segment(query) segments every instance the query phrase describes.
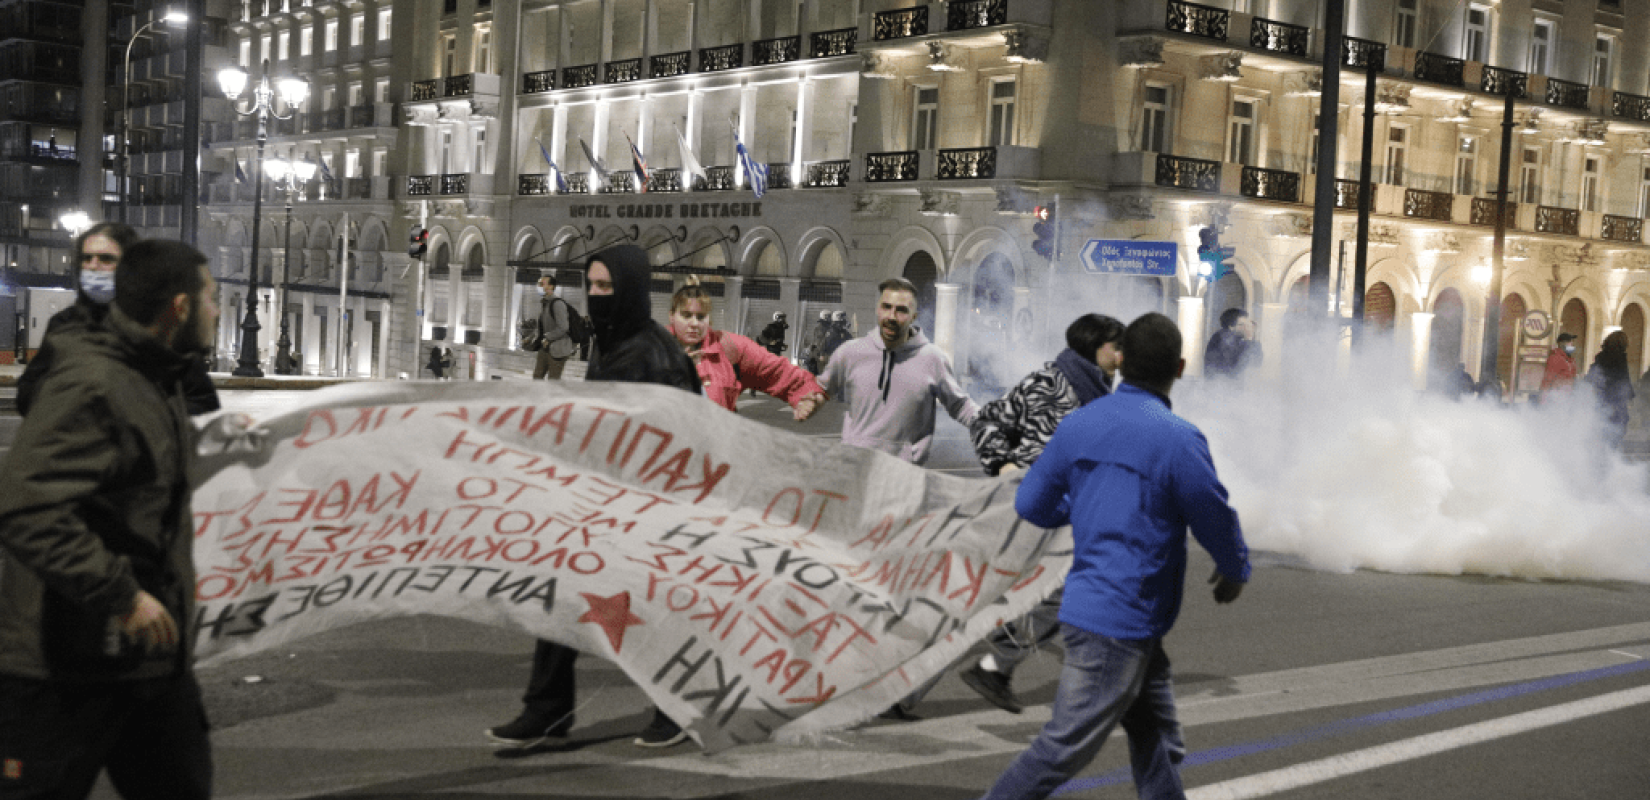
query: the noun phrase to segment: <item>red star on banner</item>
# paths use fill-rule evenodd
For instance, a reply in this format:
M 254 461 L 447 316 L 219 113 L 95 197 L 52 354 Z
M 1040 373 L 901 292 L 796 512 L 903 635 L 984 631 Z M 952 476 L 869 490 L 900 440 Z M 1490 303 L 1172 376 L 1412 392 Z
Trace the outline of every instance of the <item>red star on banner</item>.
M 602 627 L 615 653 L 620 652 L 625 631 L 628 626 L 644 624 L 644 620 L 630 613 L 630 596 L 628 592 L 623 592 L 606 598 L 587 593 L 580 593 L 591 608 L 577 620 L 582 623 L 594 623 Z

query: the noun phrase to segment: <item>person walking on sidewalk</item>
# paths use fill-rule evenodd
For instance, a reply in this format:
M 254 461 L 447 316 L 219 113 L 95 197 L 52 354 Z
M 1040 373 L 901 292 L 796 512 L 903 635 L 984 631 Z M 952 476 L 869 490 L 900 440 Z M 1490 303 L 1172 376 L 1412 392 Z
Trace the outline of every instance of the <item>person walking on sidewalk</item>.
M 1237 600 L 1252 572 L 1237 515 L 1217 474 L 1204 436 L 1195 426 L 1172 413 L 1168 394 L 1184 367 L 1181 332 L 1168 317 L 1151 312 L 1130 323 L 1123 336 L 1123 382 L 1115 392 L 1069 414 L 1025 476 L 1014 501 L 1018 513 L 1033 524 L 1048 528 L 1072 525 L 1074 557 L 1060 614 L 1066 654 L 1052 717 L 1030 746 L 1015 759 L 986 794 L 986 800 L 1042 800 L 1092 762 L 1118 723 L 1126 733 L 1138 796 L 1147 800 L 1185 798 L 1178 766 L 1186 753 L 1173 699 L 1170 663 L 1161 643 L 1178 616 L 1185 579 L 1188 530 L 1215 559 L 1214 600 L 1222 604 Z
M 1109 394 L 1122 358 L 1121 341 L 1125 326 L 1113 317 L 1089 313 L 1074 321 L 1066 330 L 1067 348 L 1042 369 L 1031 373 L 1001 398 L 984 405 L 970 427 L 971 440 L 988 475 L 1008 474 L 1032 466 L 1067 413 Z M 992 651 L 959 675 L 966 684 L 991 703 L 1012 713 L 1021 713 L 1022 707 L 1010 685 L 1015 668 L 1058 633 L 1062 589 L 1056 591 L 1021 618 L 1006 622 L 986 637 Z
M 537 352 L 533 376 L 535 380 L 541 379 L 558 380 L 562 374 L 567 360 L 576 353 L 577 347 L 571 335 L 571 319 L 574 312 L 566 301 L 561 297 L 553 275 L 547 271 L 539 280 L 538 285 L 542 294 L 540 312 L 536 321 L 537 329 Z

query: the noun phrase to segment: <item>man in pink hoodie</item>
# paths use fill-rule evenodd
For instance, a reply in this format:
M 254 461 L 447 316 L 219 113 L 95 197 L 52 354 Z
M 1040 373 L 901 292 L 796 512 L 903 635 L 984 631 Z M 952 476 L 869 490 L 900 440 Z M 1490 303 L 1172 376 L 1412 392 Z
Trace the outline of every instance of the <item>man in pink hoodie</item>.
M 916 287 L 904 278 L 891 278 L 879 284 L 878 331 L 841 345 L 818 378 L 828 395 L 849 405 L 843 424 L 842 440 L 845 444 L 881 451 L 915 464 L 924 464 L 930 452 L 936 417 L 936 402 L 960 423 L 967 427 L 979 409 L 966 394 L 943 351 L 910 327 L 917 311 Z

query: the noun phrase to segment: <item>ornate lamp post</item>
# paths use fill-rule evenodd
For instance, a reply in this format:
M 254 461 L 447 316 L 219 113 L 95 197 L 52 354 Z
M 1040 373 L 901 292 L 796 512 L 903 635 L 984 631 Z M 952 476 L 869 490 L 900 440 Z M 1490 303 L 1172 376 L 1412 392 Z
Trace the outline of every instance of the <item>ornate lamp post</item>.
M 134 43 L 158 23 L 163 22 L 176 26 L 182 26 L 190 20 L 188 14 L 182 11 L 169 11 L 160 18 L 154 19 L 136 29 L 125 46 L 122 94 L 122 109 L 118 156 L 119 222 L 128 222 L 128 202 L 129 192 L 128 181 L 131 116 L 130 90 L 132 82 L 131 65 L 131 54 Z
M 276 347 L 275 372 L 280 375 L 294 375 L 294 365 L 291 359 L 291 343 L 287 310 L 287 296 L 289 285 L 291 245 L 290 231 L 292 218 L 293 199 L 296 192 L 314 178 L 317 168 L 316 163 L 306 158 L 303 162 L 274 159 L 267 164 L 266 169 L 276 189 L 284 189 L 286 194 L 285 215 L 285 253 L 283 257 L 281 288 L 278 304 L 278 312 L 280 320 L 280 333 Z
M 246 377 L 263 377 L 258 354 L 258 332 L 261 328 L 256 314 L 259 267 L 258 263 L 261 216 L 263 165 L 264 151 L 268 136 L 268 121 L 271 116 L 283 120 L 292 118 L 308 94 L 308 83 L 301 78 L 287 77 L 277 80 L 280 96 L 289 109 L 285 116 L 275 112 L 275 92 L 268 75 L 268 59 L 262 63 L 257 84 L 253 87 L 252 106 L 249 110 L 234 109 L 240 116 L 255 116 L 257 120 L 256 139 L 257 148 L 254 166 L 254 210 L 251 246 L 251 271 L 246 315 L 241 325 L 243 333 L 240 356 L 232 375 Z M 227 98 L 235 102 L 246 87 L 249 79 L 248 73 L 238 67 L 228 67 L 218 74 L 220 86 Z

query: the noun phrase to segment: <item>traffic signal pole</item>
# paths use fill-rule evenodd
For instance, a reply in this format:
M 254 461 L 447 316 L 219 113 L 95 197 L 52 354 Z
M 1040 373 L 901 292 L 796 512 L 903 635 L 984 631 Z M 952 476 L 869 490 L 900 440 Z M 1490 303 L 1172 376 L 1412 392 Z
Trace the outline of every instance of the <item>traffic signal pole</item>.
M 1313 315 L 1326 313 L 1332 249 L 1336 187 L 1335 180 L 1337 158 L 1339 89 L 1343 46 L 1344 0 L 1326 0 L 1323 24 L 1324 37 L 1323 42 L 1318 147 L 1308 290 Z

